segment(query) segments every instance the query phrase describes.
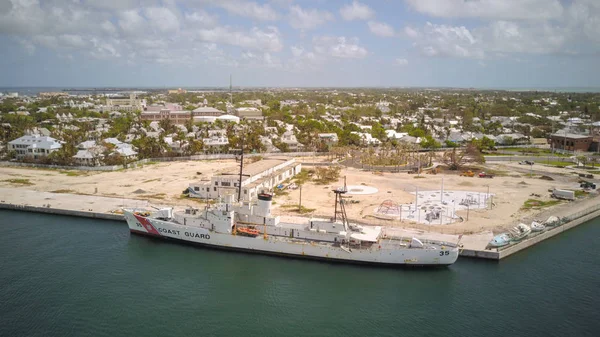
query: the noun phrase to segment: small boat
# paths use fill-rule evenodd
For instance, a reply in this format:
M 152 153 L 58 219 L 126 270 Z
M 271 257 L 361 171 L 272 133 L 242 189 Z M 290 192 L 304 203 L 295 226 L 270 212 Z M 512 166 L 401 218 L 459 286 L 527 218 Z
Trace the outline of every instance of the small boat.
M 560 223 L 560 219 L 556 216 L 550 216 L 544 223 L 543 221 L 543 225 L 548 226 L 558 226 Z
M 490 241 L 489 245 L 493 247 L 500 247 L 505 246 L 509 244 L 511 240 L 511 236 L 507 233 L 503 233 L 498 235 L 497 235 Z
M 509 230 L 510 235 L 511 233 L 511 240 L 514 241 L 519 241 L 528 236 L 531 232 L 532 231 L 530 227 L 522 223 Z
M 237 228 L 237 231 L 240 235 L 254 237 L 258 236 L 260 233 L 260 231 L 259 230 L 245 227 L 241 227 Z
M 540 232 L 544 230 L 545 229 L 545 225 L 539 222 L 535 221 L 533 221 L 530 226 L 532 232 Z

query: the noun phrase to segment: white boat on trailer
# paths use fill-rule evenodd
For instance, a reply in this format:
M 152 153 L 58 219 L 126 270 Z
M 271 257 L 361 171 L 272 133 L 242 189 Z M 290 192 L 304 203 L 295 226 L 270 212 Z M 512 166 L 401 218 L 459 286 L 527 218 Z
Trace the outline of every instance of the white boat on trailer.
M 525 224 L 521 223 L 516 226 L 510 229 L 509 233 L 511 237 L 511 241 L 519 241 L 523 239 L 531 233 L 531 228 Z
M 424 241 L 414 238 L 401 238 L 388 235 L 380 226 L 363 226 L 347 222 L 342 195 L 347 191 L 337 188 L 334 218 L 330 220 L 311 219 L 304 225 L 280 222 L 279 217 L 271 215 L 271 195 L 267 193 L 260 194 L 256 205 L 246 202 L 233 202 L 233 196 L 228 196 L 222 201 L 214 205 L 207 206 L 204 210 L 189 208 L 177 211 L 172 208 L 165 208 L 156 210 L 142 209 L 124 209 L 124 215 L 130 229 L 131 233 L 148 235 L 164 239 L 173 239 L 218 248 L 296 257 L 303 257 L 343 262 L 391 265 L 451 265 L 457 260 L 459 252 L 459 243 Z

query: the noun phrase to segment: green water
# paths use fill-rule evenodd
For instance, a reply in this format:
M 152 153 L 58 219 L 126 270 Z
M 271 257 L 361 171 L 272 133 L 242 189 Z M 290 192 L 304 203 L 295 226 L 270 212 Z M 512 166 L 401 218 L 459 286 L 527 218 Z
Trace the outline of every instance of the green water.
M 0 336 L 458 336 L 598 336 L 600 331 L 600 218 L 499 263 L 462 259 L 448 269 L 384 269 L 217 251 L 158 241 L 130 235 L 125 223 L 5 211 L 0 211 Z

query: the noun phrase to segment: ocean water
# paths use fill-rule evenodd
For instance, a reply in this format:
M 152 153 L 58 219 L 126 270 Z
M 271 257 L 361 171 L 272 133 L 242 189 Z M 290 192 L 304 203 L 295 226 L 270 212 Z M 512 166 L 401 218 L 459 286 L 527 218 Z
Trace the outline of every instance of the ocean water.
M 500 262 L 461 259 L 451 267 L 434 269 L 394 269 L 337 264 L 204 249 L 130 235 L 125 223 L 0 210 L 0 336 L 459 336 L 598 336 L 600 329 L 600 218 L 592 221 Z

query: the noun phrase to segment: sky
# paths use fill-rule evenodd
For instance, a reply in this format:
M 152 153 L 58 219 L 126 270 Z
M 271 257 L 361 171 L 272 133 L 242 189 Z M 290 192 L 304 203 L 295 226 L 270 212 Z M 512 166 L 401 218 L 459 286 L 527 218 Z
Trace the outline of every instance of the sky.
M 600 0 L 263 0 L 0 0 L 0 87 L 31 86 L 199 87 L 228 86 L 230 73 L 235 86 L 278 87 L 442 87 L 509 88 L 600 87 Z

